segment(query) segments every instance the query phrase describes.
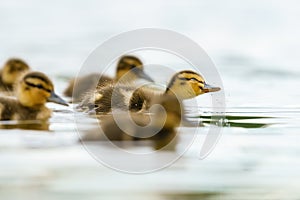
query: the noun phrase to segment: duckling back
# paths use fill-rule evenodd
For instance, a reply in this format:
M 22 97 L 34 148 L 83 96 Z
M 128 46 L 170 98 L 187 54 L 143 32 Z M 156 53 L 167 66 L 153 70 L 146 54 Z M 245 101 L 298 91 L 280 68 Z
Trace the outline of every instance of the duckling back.
M 64 95 L 69 97 L 73 97 L 72 101 L 75 102 L 82 100 L 82 99 L 88 91 L 95 89 L 96 88 L 92 88 L 96 85 L 105 85 L 113 82 L 113 79 L 107 76 L 101 76 L 100 74 L 94 73 L 96 74 L 91 74 L 81 77 L 80 77 L 76 80 L 77 79 L 72 79 L 67 87 L 64 92 Z
M 66 96 L 73 97 L 73 102 L 77 102 L 83 100 L 86 95 L 86 91 L 96 90 L 93 87 L 97 85 L 97 91 L 102 88 L 109 84 L 113 84 L 119 82 L 127 84 L 135 82 L 136 80 L 143 79 L 149 81 L 153 81 L 144 71 L 143 64 L 141 60 L 134 56 L 126 55 L 120 58 L 117 65 L 115 77 L 111 78 L 100 74 L 92 74 L 82 77 L 77 78 L 77 80 L 73 79 L 67 88 L 64 93 Z
M 51 115 L 51 111 L 45 107 L 44 106 L 40 107 L 34 107 L 32 108 L 21 105 L 19 101 L 17 99 L 5 97 L 0 97 L 0 120 L 44 120 L 48 119 Z
M 122 85 L 108 84 L 103 87 L 97 87 L 96 90 L 92 90 L 87 93 L 86 94 L 81 102 L 78 106 L 77 109 L 78 109 L 82 111 L 92 111 L 97 113 L 95 114 L 105 114 L 111 112 L 113 108 L 114 109 L 124 110 L 128 110 L 128 102 L 133 90 L 133 87 L 129 85 Z

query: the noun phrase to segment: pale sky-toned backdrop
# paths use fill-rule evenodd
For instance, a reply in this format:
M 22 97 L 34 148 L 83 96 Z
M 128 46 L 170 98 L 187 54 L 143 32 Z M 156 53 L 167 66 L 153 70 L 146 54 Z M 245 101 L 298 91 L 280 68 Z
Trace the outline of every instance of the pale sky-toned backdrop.
M 69 76 L 75 76 L 89 53 L 104 41 L 117 34 L 134 29 L 149 27 L 171 29 L 187 36 L 204 48 L 215 63 L 222 76 L 226 92 L 228 106 L 299 106 L 299 97 L 298 93 L 300 70 L 300 21 L 300 1 L 292 0 L 285 1 L 281 0 L 270 1 L 266 0 L 247 0 L 242 2 L 237 0 L 221 1 L 203 1 L 193 0 L 188 2 L 179 0 L 167 1 L 154 0 L 150 1 L 73 1 L 69 0 L 63 1 L 14 0 L 0 2 L 0 41 L 0 60 L 2 64 L 8 57 L 15 56 L 23 58 L 33 67 L 54 76 L 64 75 Z M 160 62 L 160 58 L 143 56 L 145 63 Z M 180 65 L 177 61 L 165 59 L 166 63 L 172 65 Z

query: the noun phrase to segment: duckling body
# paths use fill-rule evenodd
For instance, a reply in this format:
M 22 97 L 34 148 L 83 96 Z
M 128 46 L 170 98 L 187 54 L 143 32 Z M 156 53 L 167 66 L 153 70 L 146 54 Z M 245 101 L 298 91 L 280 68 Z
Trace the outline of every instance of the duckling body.
M 0 91 L 5 91 L 5 92 L 9 91 L 13 91 L 13 88 L 16 81 L 26 72 L 30 69 L 27 63 L 20 59 L 14 58 L 8 60 L 0 71 Z
M 100 114 L 98 113 L 104 114 L 108 113 L 112 111 L 112 107 L 122 110 L 126 110 L 129 101 L 128 96 L 130 96 L 133 90 L 133 87 L 128 85 L 120 85 L 116 86 L 115 84 L 108 84 L 104 87 L 100 87 L 100 89 L 97 88 L 95 91 L 91 91 L 84 97 L 82 102 L 81 102 L 77 108 L 83 111 L 90 111 L 92 110 L 98 114 Z
M 84 136 L 83 140 L 110 140 L 115 141 L 146 140 L 150 140 L 154 141 L 155 145 L 155 149 L 159 149 L 165 146 L 171 142 L 175 138 L 176 134 L 176 128 L 180 125 L 184 109 L 182 105 L 178 99 L 173 96 L 165 95 L 164 97 L 152 99 L 151 106 L 159 105 L 159 107 L 156 107 L 152 110 L 150 115 L 142 113 L 130 113 L 130 115 L 124 113 L 113 116 L 111 115 L 101 118 L 100 124 L 102 129 L 103 133 L 99 133 L 91 132 Z
M 94 85 L 105 85 L 113 82 L 113 79 L 107 76 L 101 76 L 101 74 L 94 73 L 96 74 L 91 74 L 81 77 L 80 77 L 76 80 L 77 79 L 72 79 L 69 84 L 67 88 L 65 89 L 64 94 L 65 96 L 72 97 L 73 95 L 73 102 L 76 102 L 80 100 L 82 95 L 86 93 L 87 91 L 91 90 Z
M 48 119 L 51 115 L 51 111 L 45 106 L 28 107 L 24 106 L 16 99 L 10 98 L 0 97 L 0 119 L 3 120 L 44 120 Z
M 86 76 L 78 78 L 77 80 L 73 79 L 67 88 L 64 93 L 66 96 L 73 97 L 73 102 L 79 102 L 86 93 L 88 91 L 94 90 L 96 88 L 92 88 L 96 85 L 98 90 L 104 87 L 109 84 L 112 84 L 117 81 L 121 81 L 129 83 L 136 80 L 140 78 L 152 81 L 150 77 L 144 73 L 143 68 L 143 64 L 141 60 L 134 56 L 128 55 L 121 57 L 117 65 L 116 76 L 113 78 L 99 74 L 95 73 L 96 74 L 90 74 Z
M 122 85 L 114 86 L 116 85 L 109 85 L 93 92 L 86 96 L 85 100 L 78 107 L 87 109 L 91 110 L 94 109 L 97 114 L 104 114 L 112 111 L 112 107 L 123 110 L 129 110 L 135 112 L 142 111 L 147 111 L 150 107 L 153 99 L 158 98 L 162 98 L 167 95 L 175 96 L 177 98 L 181 101 L 187 99 L 192 98 L 205 93 L 219 91 L 221 88 L 210 86 L 206 84 L 202 76 L 192 71 L 186 70 L 177 73 L 172 77 L 165 91 L 160 91 L 154 90 L 147 86 L 141 87 L 135 90 L 135 88 L 133 87 Z
M 153 100 L 153 98 L 163 98 L 164 96 L 164 91 L 160 91 L 152 90 L 146 86 L 145 87 L 141 87 L 137 89 L 133 92 L 131 96 L 128 104 L 129 110 L 133 112 L 137 112 L 142 110 L 145 111 L 149 110 L 151 103 Z
M 67 103 L 54 93 L 54 87 L 50 79 L 44 74 L 40 72 L 30 72 L 25 74 L 22 78 L 17 84 L 16 98 L 8 97 L 0 97 L 0 120 L 47 120 L 51 115 L 51 110 L 46 107 L 45 104 L 47 102 L 53 102 L 65 105 Z

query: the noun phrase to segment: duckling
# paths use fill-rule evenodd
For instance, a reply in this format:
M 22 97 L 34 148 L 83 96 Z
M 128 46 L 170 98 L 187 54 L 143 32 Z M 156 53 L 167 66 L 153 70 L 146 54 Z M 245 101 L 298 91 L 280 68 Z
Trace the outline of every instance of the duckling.
M 17 84 L 16 95 L 17 99 L 8 97 L 0 97 L 0 120 L 47 120 L 51 115 L 51 110 L 46 107 L 45 104 L 47 102 L 52 102 L 64 105 L 68 105 L 65 101 L 55 94 L 53 84 L 49 78 L 44 74 L 40 72 L 28 72 L 23 76 Z
M 106 86 L 102 87 L 102 86 L 93 91 L 93 90 L 87 93 L 86 94 L 79 105 L 78 104 L 77 109 L 80 111 L 88 111 L 89 113 L 104 114 L 111 112 L 112 108 L 112 107 L 117 108 L 121 110 L 126 110 L 126 107 L 128 110 L 128 99 L 131 95 L 134 90 L 133 86 L 120 84 L 107 84 Z
M 154 141 L 155 149 L 160 149 L 165 146 L 171 142 L 177 142 L 174 139 L 176 135 L 176 129 L 180 124 L 183 116 L 184 110 L 183 106 L 179 100 L 172 95 L 164 95 L 163 97 L 157 98 L 152 99 L 151 104 L 152 107 L 150 115 L 142 113 L 129 113 L 130 115 L 123 113 L 114 116 L 110 115 L 102 117 L 100 121 L 100 125 L 103 132 L 100 133 L 94 130 L 90 131 L 83 136 L 82 140 L 88 141 L 95 140 L 125 141 L 138 140 L 150 140 Z
M 13 59 L 9 59 L 4 65 L 0 72 L 0 91 L 12 91 L 15 83 L 22 75 L 24 73 L 30 69 L 27 63 L 20 59 L 16 58 L 11 58 Z
M 122 79 L 122 81 L 130 82 L 134 81 L 138 79 L 144 79 L 149 81 L 153 81 L 143 70 L 143 64 L 141 60 L 134 56 L 126 55 L 121 57 L 117 65 L 116 75 L 115 79 L 107 76 L 101 76 L 101 74 L 90 74 L 86 76 L 80 77 L 76 80 L 73 78 L 64 92 L 65 96 L 72 97 L 73 95 L 73 102 L 77 102 L 81 100 L 82 95 L 88 91 L 92 90 L 94 85 L 99 85 L 96 87 L 103 87 L 108 84 L 112 84 L 114 81 L 118 81 L 126 74 L 125 80 Z
M 154 90 L 147 86 L 138 88 L 136 91 L 133 86 L 120 85 L 116 86 L 110 84 L 100 90 L 94 91 L 88 94 L 78 107 L 79 109 L 84 110 L 92 110 L 98 114 L 105 114 L 111 111 L 112 107 L 123 110 L 129 110 L 135 112 L 143 110 L 148 110 L 150 105 L 151 100 L 155 97 L 161 97 L 165 95 L 175 95 L 178 99 L 182 100 L 192 98 L 205 93 L 218 91 L 221 89 L 218 87 L 214 87 L 206 84 L 202 76 L 195 72 L 189 70 L 185 70 L 177 73 L 172 77 L 165 91 L 163 92 Z
M 75 79 L 75 78 L 71 80 L 67 88 L 65 89 L 64 94 L 65 96 L 69 97 L 73 97 L 73 102 L 78 102 L 81 98 L 82 94 L 92 89 L 93 86 L 98 83 L 99 85 L 103 85 L 114 82 L 113 81 L 113 79 L 107 76 L 101 76 L 100 74 L 94 73 L 96 74 L 89 74 L 85 76 Z M 76 88 L 75 90 L 73 89 Z
M 172 95 L 176 96 L 179 100 L 190 99 L 202 94 L 212 92 L 217 92 L 221 88 L 212 86 L 206 83 L 203 77 L 197 73 L 193 71 L 189 70 L 185 70 L 177 73 L 170 80 L 166 89 L 163 93 L 159 93 L 156 91 L 151 90 L 147 87 L 141 87 L 134 91 L 130 99 L 129 104 L 129 110 L 133 111 L 148 110 L 150 104 L 149 103 L 154 96 Z

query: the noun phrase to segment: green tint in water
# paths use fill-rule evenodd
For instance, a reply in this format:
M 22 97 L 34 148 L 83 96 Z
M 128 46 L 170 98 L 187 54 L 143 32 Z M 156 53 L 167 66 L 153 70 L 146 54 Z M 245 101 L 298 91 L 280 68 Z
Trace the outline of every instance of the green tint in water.
M 256 116 L 235 116 L 231 115 L 219 116 L 213 115 L 215 116 L 202 115 L 197 117 L 198 118 L 199 118 L 204 125 L 214 124 L 215 125 L 227 127 L 231 127 L 250 128 L 264 128 L 273 124 L 275 123 L 266 123 L 256 122 L 257 120 L 262 119 L 271 119 L 274 117 Z M 248 120 L 253 120 L 250 122 L 246 121 Z
M 48 131 L 50 126 L 49 122 L 45 121 L 33 120 L 17 121 L 11 120 L 13 121 L 0 121 L 0 129 L 15 129 L 32 130 L 44 130 Z

